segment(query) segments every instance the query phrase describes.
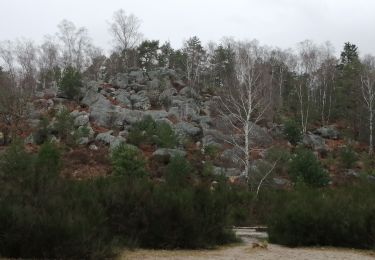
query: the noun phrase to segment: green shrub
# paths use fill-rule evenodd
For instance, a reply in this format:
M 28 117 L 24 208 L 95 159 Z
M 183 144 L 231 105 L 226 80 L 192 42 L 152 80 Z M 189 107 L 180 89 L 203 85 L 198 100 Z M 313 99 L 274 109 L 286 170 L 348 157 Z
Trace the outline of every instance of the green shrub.
M 354 248 L 369 248 L 373 249 L 375 246 L 375 189 L 374 184 L 360 184 L 356 185 L 332 189 L 323 189 L 301 188 L 293 192 L 285 192 L 284 195 L 279 195 L 279 200 L 275 203 L 276 207 L 268 220 L 268 226 L 269 238 L 271 242 L 289 246 L 334 246 Z
M 188 185 L 188 179 L 192 177 L 192 173 L 193 169 L 190 163 L 184 157 L 180 156 L 174 156 L 170 161 L 167 167 L 166 172 L 166 178 L 167 184 L 168 184 L 172 187 L 178 188 L 184 186 Z
M 72 67 L 73 66 L 69 66 L 65 68 L 63 72 L 62 77 L 59 82 L 59 88 L 68 98 L 72 99 L 77 98 L 80 93 L 80 88 L 82 87 L 82 83 L 81 76 L 80 72 Z
M 140 151 L 136 148 L 126 144 L 122 144 L 115 148 L 111 155 L 111 159 L 113 168 L 113 174 L 120 176 L 125 176 L 142 177 L 146 175 L 145 166 L 145 161 Z
M 266 160 L 271 163 L 277 162 L 275 169 L 275 172 L 282 173 L 286 172 L 288 169 L 288 165 L 291 158 L 291 155 L 289 150 L 285 148 L 276 146 L 274 146 L 267 150 L 266 155 Z
M 168 124 L 164 122 L 160 122 L 156 123 L 151 116 L 146 116 L 143 120 L 133 125 L 129 132 L 128 138 L 128 142 L 135 145 L 139 146 L 141 144 L 145 144 L 156 145 L 160 147 L 169 148 L 174 148 L 177 144 L 177 138 L 172 128 Z
M 369 155 L 367 152 L 363 152 L 361 155 L 361 161 L 362 161 L 364 166 L 363 170 L 365 174 L 371 175 L 375 175 L 375 159 L 373 155 Z
M 155 133 L 154 138 L 154 143 L 159 147 L 168 148 L 172 148 L 176 147 L 177 143 L 177 138 L 173 130 L 170 125 L 164 122 L 158 122 L 156 125 Z
M 300 126 L 293 120 L 289 120 L 285 122 L 283 132 L 287 140 L 293 145 L 299 144 L 297 143 L 300 142 L 302 137 Z
M 218 146 L 216 145 L 211 144 L 204 147 L 204 154 L 210 157 L 210 159 L 214 160 L 218 157 L 220 150 Z
M 294 183 L 300 182 L 308 185 L 314 187 L 321 187 L 327 185 L 329 181 L 329 176 L 320 163 L 316 157 L 310 150 L 299 148 L 296 153 L 292 158 L 289 164 L 288 171 L 289 169 L 289 175 Z
M 64 108 L 56 114 L 56 121 L 54 125 L 56 132 L 57 130 L 58 135 L 61 139 L 70 143 L 74 142 L 74 140 L 72 140 L 72 132 L 74 129 L 74 118 L 71 116 L 69 111 L 65 108 Z
M 36 144 L 40 145 L 47 141 L 49 136 L 49 122 L 48 118 L 44 117 L 42 117 L 39 124 L 37 129 L 35 133 L 33 133 L 33 137 Z
M 340 152 L 340 161 L 342 166 L 346 169 L 348 169 L 353 168 L 353 167 L 358 159 L 356 154 L 351 146 L 347 146 L 347 147 L 341 149 Z
M 210 247 L 235 240 L 234 233 L 226 228 L 231 224 L 229 220 L 230 207 L 228 196 L 230 189 L 224 181 L 219 181 L 214 189 L 206 183 L 189 185 L 192 171 L 191 165 L 183 158 L 173 158 L 167 168 L 167 179 L 165 183 L 155 184 L 147 178 L 133 178 L 144 173 L 144 163 L 135 149 L 124 145 L 115 150 L 112 156 L 115 175 L 104 178 L 76 181 L 59 178 L 60 154 L 58 148 L 46 142 L 35 156 L 25 152 L 21 143 L 14 143 L 0 158 L 0 209 L 0 256 L 16 258 L 101 259 L 113 257 L 113 249 L 128 246 L 137 246 L 157 248 L 193 248 Z
M 58 174 L 60 162 L 58 149 L 51 144 L 46 143 L 42 146 L 38 154 L 33 156 L 25 152 L 22 145 L 15 143 L 1 156 L 0 172 L 1 174 L 0 183 L 2 187 L 0 191 L 0 244 L 0 252 L 3 257 L 30 258 L 102 258 L 110 255 L 110 241 L 106 236 L 107 232 L 104 223 L 105 217 L 102 213 L 101 206 L 95 202 L 95 193 L 89 187 L 78 182 L 70 182 L 59 178 Z

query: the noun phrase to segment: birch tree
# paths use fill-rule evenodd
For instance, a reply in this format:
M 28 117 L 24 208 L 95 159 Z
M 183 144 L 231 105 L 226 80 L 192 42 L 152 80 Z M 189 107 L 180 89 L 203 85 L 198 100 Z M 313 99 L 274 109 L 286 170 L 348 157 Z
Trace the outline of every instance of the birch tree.
M 375 57 L 370 55 L 369 55 L 364 58 L 363 63 L 363 67 L 362 72 L 360 77 L 361 79 L 361 88 L 363 100 L 368 113 L 369 140 L 369 155 L 373 154 L 373 122 L 374 118 L 375 98 Z
M 260 65 L 260 47 L 256 41 L 250 42 L 241 42 L 237 43 L 234 49 L 235 55 L 235 69 L 236 79 L 233 85 L 224 90 L 219 99 L 219 112 L 222 120 L 228 124 L 228 129 L 230 132 L 225 141 L 233 146 L 240 151 L 238 158 L 243 167 L 245 176 L 249 185 L 251 185 L 252 176 L 250 176 L 251 158 L 250 153 L 253 148 L 251 139 L 255 125 L 262 119 L 263 115 L 266 110 L 269 103 L 269 96 L 265 91 L 267 89 L 262 81 L 262 74 L 265 73 Z
M 9 74 L 12 80 L 15 81 L 16 75 L 16 71 L 15 66 L 16 60 L 13 41 L 6 40 L 8 41 L 4 41 L 0 42 L 0 60 L 2 61 L 2 65 L 4 68 Z
M 91 46 L 91 41 L 88 35 L 87 29 L 83 27 L 78 28 L 70 21 L 64 20 L 58 25 L 59 31 L 57 35 L 61 42 L 63 63 L 65 67 L 69 66 L 73 67 L 81 72 L 85 69 L 89 60 L 87 53 Z
M 295 87 L 298 98 L 299 104 L 299 110 L 301 126 L 303 133 L 306 133 L 308 125 L 310 114 L 311 105 L 313 94 L 316 88 L 316 72 L 319 66 L 318 59 L 318 49 L 315 44 L 308 40 L 300 43 L 298 47 L 298 53 L 296 57 L 296 62 L 292 64 L 295 67 L 291 69 L 297 73 L 297 78 L 295 82 Z
M 43 89 L 47 88 L 52 81 L 55 80 L 55 71 L 59 66 L 60 53 L 59 52 L 59 47 L 57 43 L 54 38 L 50 36 L 46 36 L 44 41 L 39 49 L 38 61 L 39 73 L 39 77 L 41 82 L 41 86 Z
M 29 40 L 17 40 L 16 45 L 15 51 L 18 65 L 20 66 L 19 73 L 19 80 L 20 86 L 24 89 L 33 92 L 36 87 L 37 78 L 36 80 L 37 74 L 37 48 L 33 41 Z
M 127 15 L 123 9 L 118 9 L 113 15 L 112 21 L 109 25 L 109 30 L 113 38 L 113 42 L 114 46 L 117 51 L 122 52 L 135 48 L 140 42 L 142 38 L 142 35 L 139 30 L 141 24 L 141 20 L 132 14 Z
M 338 64 L 338 60 L 334 57 L 333 53 L 333 49 L 330 43 L 328 41 L 321 49 L 320 55 L 321 59 L 320 66 L 317 72 L 318 85 L 317 94 L 316 92 L 318 105 L 317 106 L 319 110 L 321 123 L 325 125 L 329 124 L 335 92 L 336 76 L 336 69 Z

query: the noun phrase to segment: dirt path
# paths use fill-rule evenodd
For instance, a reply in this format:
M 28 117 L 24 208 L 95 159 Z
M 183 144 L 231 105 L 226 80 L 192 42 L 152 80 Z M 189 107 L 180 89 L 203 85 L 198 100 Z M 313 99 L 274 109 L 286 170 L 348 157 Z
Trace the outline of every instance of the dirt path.
M 240 260 L 244 259 L 259 260 L 328 260 L 375 260 L 375 251 L 364 251 L 347 249 L 327 248 L 288 248 L 277 245 L 269 244 L 267 249 L 259 248 L 253 248 L 252 243 L 258 241 L 257 238 L 263 239 L 265 233 L 260 233 L 247 230 L 235 230 L 237 234 L 243 239 L 244 243 L 222 247 L 212 250 L 144 250 L 126 251 L 118 258 L 122 260 L 136 260 L 134 259 L 151 260 L 165 259 L 169 260 L 192 259 L 204 260 L 202 259 L 231 260 Z
M 234 245 L 213 250 L 176 250 L 172 251 L 164 250 L 138 250 L 130 252 L 128 251 L 123 253 L 123 255 L 118 259 L 128 260 L 143 259 L 148 260 L 155 259 L 168 259 L 172 260 L 189 259 L 213 259 L 222 260 L 226 259 L 231 260 L 249 259 L 256 260 L 289 260 L 293 259 L 304 260 L 375 260 L 375 252 L 373 252 L 343 249 L 327 248 L 302 248 L 294 249 L 283 247 L 276 245 L 269 245 L 267 250 L 258 248 L 253 249 L 251 245 Z

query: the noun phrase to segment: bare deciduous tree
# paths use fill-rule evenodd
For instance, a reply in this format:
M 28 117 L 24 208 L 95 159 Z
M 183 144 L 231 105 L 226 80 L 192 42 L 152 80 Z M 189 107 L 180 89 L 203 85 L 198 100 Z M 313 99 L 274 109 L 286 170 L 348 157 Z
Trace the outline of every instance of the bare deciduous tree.
M 17 40 L 16 45 L 15 51 L 17 59 L 18 64 L 20 67 L 19 74 L 19 81 L 20 85 L 23 89 L 27 89 L 31 91 L 31 92 L 35 91 L 36 87 L 37 77 L 37 48 L 33 41 L 23 39 L 25 40 Z
M 373 154 L 373 122 L 375 103 L 375 56 L 367 55 L 363 60 L 363 67 L 361 75 L 361 87 L 363 100 L 365 105 L 368 112 L 369 130 L 369 154 Z
M 58 34 L 58 38 L 61 40 L 63 52 L 62 56 L 63 58 L 63 63 L 65 67 L 70 65 L 80 71 L 84 69 L 88 62 L 87 52 L 91 45 L 91 41 L 88 35 L 87 29 L 83 27 L 77 28 L 71 21 L 63 20 L 58 26 L 59 30 Z
M 16 71 L 15 66 L 16 60 L 14 48 L 14 44 L 10 41 L 8 40 L 6 41 L 0 42 L 0 57 L 3 62 L 2 62 L 6 71 L 9 73 L 13 81 L 14 80 L 15 80 L 16 75 Z
M 238 158 L 243 166 L 245 175 L 249 185 L 252 179 L 250 175 L 251 160 L 250 153 L 252 149 L 252 140 L 254 127 L 262 118 L 269 104 L 269 95 L 267 92 L 267 88 L 262 80 L 265 72 L 261 64 L 261 49 L 256 41 L 250 42 L 240 42 L 236 44 L 235 51 L 235 68 L 237 79 L 235 83 L 223 92 L 219 100 L 219 112 L 223 120 L 228 124 L 228 128 L 231 133 L 228 136 L 225 141 L 233 146 L 240 151 Z
M 333 49 L 332 45 L 328 42 L 326 42 L 321 49 L 320 54 L 320 66 L 317 72 L 318 87 L 316 95 L 317 95 L 317 106 L 320 111 L 321 124 L 325 125 L 329 124 L 330 119 L 331 115 L 332 105 L 335 92 L 336 74 L 336 70 L 338 62 L 333 53 Z
M 296 73 L 297 77 L 295 83 L 295 88 L 297 93 L 299 104 L 301 127 L 304 134 L 305 132 L 306 134 L 310 115 L 310 107 L 312 102 L 313 94 L 316 89 L 316 72 L 319 66 L 318 59 L 319 55 L 319 51 L 317 47 L 313 42 L 307 40 L 299 43 L 299 47 L 298 54 L 295 58 L 295 62 L 291 63 L 293 67 L 289 68 Z
M 57 43 L 54 38 L 50 36 L 46 36 L 44 41 L 39 49 L 38 61 L 39 71 L 39 76 L 43 90 L 48 86 L 48 84 L 54 80 L 54 71 L 59 65 L 60 54 L 59 53 L 59 47 Z
M 133 14 L 127 15 L 123 9 L 118 9 L 113 15 L 112 23 L 109 24 L 109 30 L 113 37 L 113 41 L 115 49 L 121 52 L 126 51 L 133 48 L 137 46 L 142 39 L 142 35 L 139 30 L 141 23 L 140 19 Z
M 5 132 L 9 131 L 12 136 L 15 136 L 21 128 L 20 126 L 25 119 L 27 115 L 27 103 L 30 97 L 31 92 L 16 86 L 9 73 L 0 70 L 0 121 L 2 125 L 6 128 Z

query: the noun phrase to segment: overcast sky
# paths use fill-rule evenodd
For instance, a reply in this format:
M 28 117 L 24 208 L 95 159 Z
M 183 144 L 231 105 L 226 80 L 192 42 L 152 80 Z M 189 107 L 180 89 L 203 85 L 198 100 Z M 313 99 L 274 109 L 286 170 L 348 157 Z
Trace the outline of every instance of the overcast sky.
M 238 39 L 257 39 L 263 44 L 285 48 L 294 47 L 296 43 L 306 39 L 310 39 L 318 43 L 330 40 L 339 54 L 345 41 L 349 41 L 358 45 L 361 54 L 370 53 L 375 54 L 375 0 L 369 0 L 147 0 L 27 0 L 0 0 L 0 40 L 13 39 L 20 37 L 30 38 L 40 42 L 45 34 L 54 34 L 57 30 L 57 24 L 63 19 L 68 19 L 77 25 L 86 27 L 95 44 L 105 49 L 110 49 L 110 36 L 108 32 L 108 23 L 111 19 L 113 12 L 121 8 L 128 13 L 133 13 L 142 20 L 141 32 L 149 39 L 169 40 L 174 47 L 180 47 L 183 40 L 196 35 L 205 43 L 211 40 L 218 41 L 224 36 L 232 36 Z

